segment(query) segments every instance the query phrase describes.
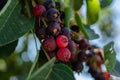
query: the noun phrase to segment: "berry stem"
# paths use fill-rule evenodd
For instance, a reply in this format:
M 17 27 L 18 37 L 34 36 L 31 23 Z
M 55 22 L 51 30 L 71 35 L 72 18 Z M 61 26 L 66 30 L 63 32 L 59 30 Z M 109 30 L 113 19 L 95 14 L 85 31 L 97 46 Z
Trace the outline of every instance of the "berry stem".
M 42 19 L 41 19 L 43 23 L 45 26 L 46 28 L 47 26 L 47 25 L 43 17 Z
M 27 0 L 24 0 L 24 2 L 25 4 L 28 17 L 31 18 L 32 17 L 31 14 L 29 4 Z
M 30 80 L 31 75 L 35 67 L 39 57 L 39 51 L 37 47 L 37 42 L 36 37 L 32 30 L 31 31 L 34 37 L 36 49 L 37 50 L 37 54 L 35 59 L 29 72 L 26 80 Z
M 45 51 L 43 47 L 42 48 L 42 49 L 44 52 L 48 60 L 49 62 L 50 60 L 50 58 L 46 51 Z
M 41 23 L 40 17 L 39 15 L 38 22 L 38 26 L 41 26 L 40 22 Z

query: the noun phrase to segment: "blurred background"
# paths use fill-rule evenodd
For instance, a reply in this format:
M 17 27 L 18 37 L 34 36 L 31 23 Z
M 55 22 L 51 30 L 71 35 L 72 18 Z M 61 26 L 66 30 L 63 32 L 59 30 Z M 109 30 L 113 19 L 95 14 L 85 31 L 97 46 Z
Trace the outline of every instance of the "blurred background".
M 117 62 L 118 65 L 115 66 L 115 70 L 114 70 L 110 73 L 115 76 L 120 77 L 120 69 L 119 71 L 120 65 L 120 57 L 119 59 L 120 53 L 120 0 L 100 0 L 101 2 L 101 6 L 102 8 L 100 14 L 100 18 L 98 22 L 96 24 L 92 25 L 91 24 L 91 28 L 95 31 L 95 33 L 99 34 L 99 38 L 94 40 L 90 40 L 90 43 L 99 46 L 101 49 L 105 45 L 111 41 L 114 41 L 115 44 L 114 47 L 117 54 L 117 56 L 116 56 L 118 61 Z M 14 52 L 8 57 L 0 57 L 0 80 L 24 80 L 28 73 L 32 63 L 34 62 L 36 55 L 37 49 L 36 51 L 35 40 L 33 34 L 28 34 L 28 33 L 26 34 L 20 38 L 19 38 L 17 46 Z M 76 80 L 87 80 L 89 76 L 89 80 L 95 80 L 91 77 L 91 75 L 87 73 L 86 73 L 88 68 L 86 66 L 85 69 L 80 75 L 75 74 Z M 86 5 L 83 5 L 80 11 L 81 11 L 82 14 L 85 19 L 86 11 Z M 37 47 L 40 51 L 40 44 L 38 38 L 37 41 Z M 116 79 L 114 80 L 120 80 L 120 78 L 113 77 Z M 2 6 L 1 1 L 0 2 L 0 6 Z M 1 10 L 3 8 L 1 7 L 0 7 Z M 105 2 L 107 1 L 108 3 Z M 86 78 L 87 75 L 87 79 Z

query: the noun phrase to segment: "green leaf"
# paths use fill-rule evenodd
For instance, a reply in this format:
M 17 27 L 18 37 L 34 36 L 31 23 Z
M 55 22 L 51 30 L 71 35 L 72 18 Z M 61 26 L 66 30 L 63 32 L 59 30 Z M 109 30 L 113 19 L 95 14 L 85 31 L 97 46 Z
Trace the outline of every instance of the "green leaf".
M 104 45 L 104 50 L 105 62 L 107 69 L 109 72 L 113 70 L 115 66 L 116 62 L 116 53 L 114 49 L 114 42 L 112 42 L 108 43 L 105 47 Z
M 94 30 L 93 30 L 88 26 L 85 25 L 85 28 L 90 37 L 90 41 L 91 40 L 99 38 L 99 35 L 94 32 Z
M 100 4 L 99 0 L 86 0 L 87 6 L 87 24 L 89 25 L 93 24 L 98 20 L 99 16 L 100 8 Z
M 63 4 L 64 2 L 64 7 L 66 7 L 70 6 L 71 2 L 70 4 L 71 0 L 64 0 Z
M 15 48 L 16 48 L 18 40 L 16 41 L 15 41 L 11 43 L 4 46 L 0 47 L 0 57 L 8 57 L 13 51 L 14 53 Z
M 73 9 L 76 11 L 78 11 L 82 5 L 83 4 L 83 0 L 74 0 L 72 1 L 73 5 Z
M 12 42 L 16 40 L 23 35 L 28 31 L 33 28 L 34 23 L 34 19 L 32 18 L 28 18 L 25 16 L 21 14 L 21 5 L 20 0 L 8 0 L 7 4 L 5 6 L 0 13 L 0 46 L 2 46 L 11 42 Z
M 113 1 L 114 0 L 100 0 L 101 6 L 101 8 L 104 8 L 110 5 Z
M 81 21 L 80 15 L 77 13 L 75 13 L 75 18 L 76 22 L 79 27 L 79 30 L 82 31 L 82 32 L 88 40 L 89 38 L 90 40 L 90 37 L 86 30 Z
M 73 77 L 73 72 L 72 71 L 67 65 L 59 63 L 60 64 L 54 64 L 55 60 L 55 58 L 54 58 L 45 64 L 40 68 L 36 71 L 35 70 L 35 74 L 34 72 L 32 76 L 31 75 L 31 80 L 75 80 L 74 75 Z
M 65 26 L 68 27 L 69 27 L 70 19 L 71 19 L 73 14 L 72 11 L 72 7 L 68 6 L 69 7 L 65 7 L 64 10 L 65 15 L 64 20 Z
M 116 61 L 116 64 L 114 68 L 111 73 L 111 74 L 115 76 L 120 77 L 120 62 L 118 61 Z

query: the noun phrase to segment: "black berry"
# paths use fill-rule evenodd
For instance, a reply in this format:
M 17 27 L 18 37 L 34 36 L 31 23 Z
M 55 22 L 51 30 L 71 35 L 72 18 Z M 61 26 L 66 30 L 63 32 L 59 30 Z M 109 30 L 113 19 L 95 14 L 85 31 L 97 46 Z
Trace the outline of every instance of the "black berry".
M 80 72 L 83 70 L 83 64 L 80 62 L 75 62 L 73 63 L 72 64 L 72 69 L 77 72 L 79 73 Z

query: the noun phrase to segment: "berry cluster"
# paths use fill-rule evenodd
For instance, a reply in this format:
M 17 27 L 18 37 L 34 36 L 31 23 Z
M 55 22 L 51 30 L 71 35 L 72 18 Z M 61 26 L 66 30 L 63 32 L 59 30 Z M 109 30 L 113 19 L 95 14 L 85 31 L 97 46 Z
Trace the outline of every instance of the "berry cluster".
M 82 71 L 84 66 L 83 65 L 84 61 L 89 67 L 89 71 L 88 71 L 95 79 L 96 80 L 110 80 L 110 74 L 103 68 L 104 64 L 104 59 L 103 61 L 104 55 L 102 51 L 102 50 L 95 46 L 90 45 L 89 41 L 85 38 L 77 39 L 75 39 L 75 34 L 73 33 L 79 33 L 79 31 L 78 26 L 74 25 L 75 26 L 71 26 L 71 29 L 68 28 L 64 26 L 64 25 L 60 18 L 61 18 L 61 14 L 58 9 L 57 9 L 54 1 L 52 0 L 45 0 L 45 1 L 43 4 L 43 5 L 38 4 L 34 7 L 33 12 L 34 16 L 36 16 L 36 23 L 35 32 L 41 43 L 44 50 L 46 51 L 50 58 L 55 57 L 59 60 L 58 61 L 65 63 L 70 63 L 72 67 L 73 70 L 79 73 L 80 72 Z

